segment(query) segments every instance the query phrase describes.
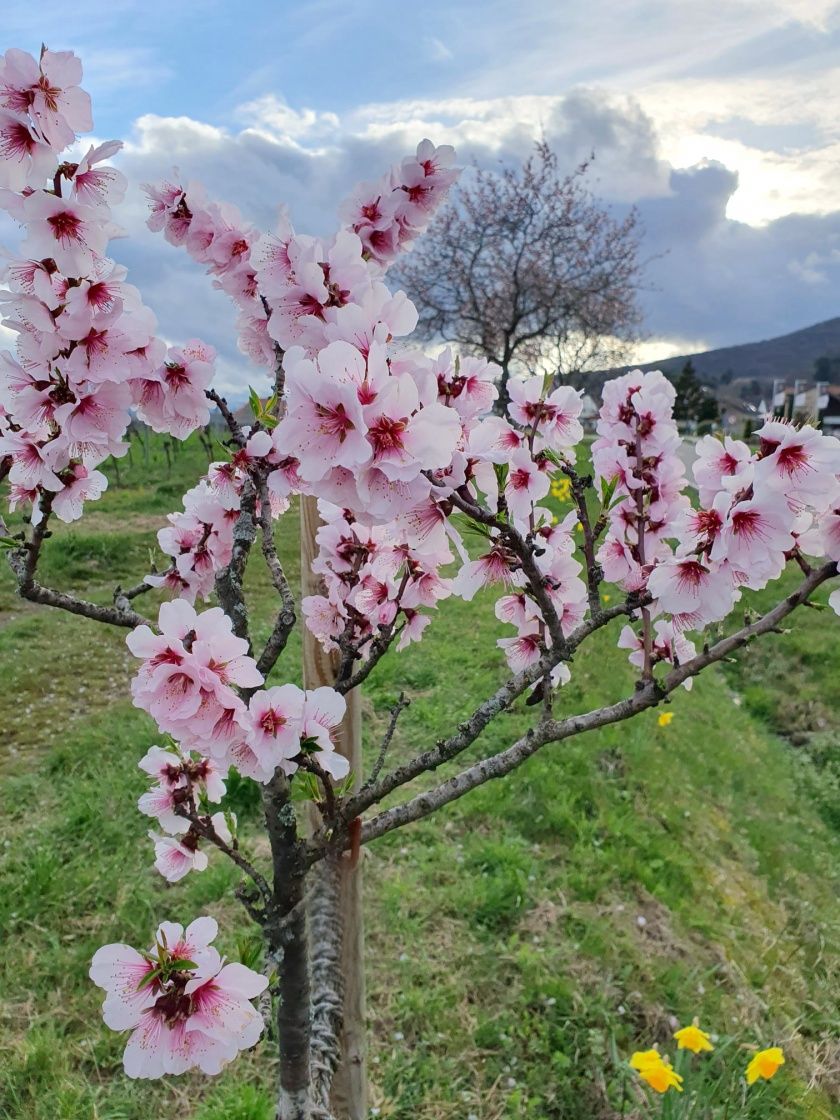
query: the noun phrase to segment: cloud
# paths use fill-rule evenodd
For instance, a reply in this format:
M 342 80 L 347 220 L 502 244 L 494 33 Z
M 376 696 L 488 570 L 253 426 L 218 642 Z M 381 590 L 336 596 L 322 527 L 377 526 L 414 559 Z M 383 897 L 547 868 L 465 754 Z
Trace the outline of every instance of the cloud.
M 436 37 L 429 37 L 427 40 L 428 51 L 431 59 L 437 62 L 446 62 L 452 60 L 454 57 L 453 51 L 440 39 Z
M 710 347 L 766 337 L 835 315 L 834 293 L 840 280 L 840 212 L 787 215 L 754 226 L 733 218 L 729 207 L 743 186 L 740 172 L 718 160 L 699 159 L 690 167 L 674 166 L 666 156 L 661 132 L 638 98 L 599 89 L 578 89 L 563 97 L 423 100 L 365 106 L 345 114 L 293 108 L 276 98 L 262 97 L 237 111 L 238 132 L 187 118 L 141 117 L 121 164 L 134 182 L 162 177 L 178 164 L 183 177 L 202 180 L 214 196 L 236 202 L 250 220 L 267 229 L 273 226 L 280 203 L 287 204 L 297 229 L 328 234 L 334 227 L 337 204 L 359 178 L 373 178 L 425 136 L 456 144 L 461 158 L 490 166 L 522 160 L 539 134 L 545 134 L 570 168 L 595 149 L 595 187 L 620 215 L 636 203 L 645 228 L 648 289 L 643 296 L 648 333 L 676 347 L 704 340 Z M 234 349 L 232 314 L 224 298 L 186 257 L 144 230 L 144 201 L 134 189 L 123 215 L 133 238 L 114 247 L 159 316 L 166 337 L 203 336 L 220 350 L 226 391 L 241 395 L 256 375 Z
M 176 165 L 183 180 L 199 179 L 214 197 L 236 203 L 250 221 L 267 230 L 273 228 L 280 205 L 286 204 L 299 231 L 328 234 L 335 228 L 337 204 L 359 179 L 375 178 L 425 136 L 456 145 L 461 159 L 489 166 L 518 162 L 531 150 L 535 137 L 545 134 L 570 169 L 594 149 L 593 186 L 620 217 L 635 203 L 646 231 L 641 252 L 649 260 L 644 303 L 647 333 L 672 345 L 727 345 L 779 334 L 837 314 L 836 293 L 840 279 L 840 200 L 826 192 L 820 211 L 772 215 L 748 224 L 734 205 L 754 171 L 726 147 L 723 158 L 703 158 L 702 149 L 689 150 L 688 167 L 677 158 L 669 118 L 661 125 L 649 108 L 650 92 L 639 95 L 581 86 L 562 96 L 420 99 L 365 105 L 341 112 L 293 106 L 277 96 L 263 95 L 239 106 L 227 127 L 186 116 L 146 115 L 138 118 L 120 162 L 133 185 L 118 218 L 131 235 L 112 247 L 159 318 L 161 335 L 174 342 L 201 336 L 219 349 L 222 389 L 243 398 L 249 383 L 264 384 L 236 349 L 232 308 L 196 265 L 145 227 L 146 205 L 138 184 L 170 175 Z M 705 108 L 706 119 L 726 121 L 733 106 L 725 101 Z M 788 158 L 744 145 L 755 158 Z M 759 111 L 755 123 L 769 123 L 770 111 Z

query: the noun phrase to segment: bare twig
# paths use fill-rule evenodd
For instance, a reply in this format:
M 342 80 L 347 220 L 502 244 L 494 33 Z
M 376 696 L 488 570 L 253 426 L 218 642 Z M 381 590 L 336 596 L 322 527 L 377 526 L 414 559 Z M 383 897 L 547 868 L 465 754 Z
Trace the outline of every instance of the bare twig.
M 398 720 L 401 714 L 410 704 L 411 700 L 401 693 L 396 703 L 391 710 L 388 726 L 380 746 L 378 755 L 369 777 L 362 789 L 367 789 L 375 783 L 384 765 L 386 755 L 394 736 Z
M 216 405 L 225 421 L 235 443 L 240 446 L 244 446 L 245 440 L 244 434 L 241 427 L 234 414 L 227 402 L 216 390 L 208 389 L 205 392 L 206 397 Z
M 354 673 L 341 679 L 337 679 L 333 688 L 344 696 L 360 684 L 367 678 L 390 647 L 393 642 L 402 632 L 404 625 L 395 627 L 391 626 L 382 627 L 378 636 L 371 641 L 368 647 L 366 660 Z M 352 660 L 347 664 L 352 667 Z
M 586 565 L 588 599 L 591 613 L 595 614 L 600 609 L 600 597 L 599 588 L 603 578 L 603 572 L 596 559 L 595 548 L 598 540 L 606 524 L 606 517 L 603 512 L 593 527 L 589 512 L 586 498 L 587 492 L 591 487 L 591 478 L 581 477 L 571 465 L 564 461 L 561 469 L 569 477 L 573 499 L 577 510 L 583 533 L 583 549 Z

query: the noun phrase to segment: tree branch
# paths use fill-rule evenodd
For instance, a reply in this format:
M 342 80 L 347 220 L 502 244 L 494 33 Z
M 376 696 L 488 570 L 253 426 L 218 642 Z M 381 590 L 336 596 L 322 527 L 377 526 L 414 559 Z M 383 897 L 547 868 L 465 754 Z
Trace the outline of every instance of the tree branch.
M 246 441 L 241 427 L 225 398 L 220 395 L 216 390 L 206 388 L 205 393 L 206 397 L 216 405 L 225 421 L 233 439 L 238 446 L 244 446 Z
M 460 724 L 457 732 L 375 782 L 370 782 L 353 797 L 347 800 L 340 809 L 343 822 L 349 822 L 399 787 L 453 759 L 473 744 L 488 724 L 512 703 L 531 685 L 548 674 L 561 660 L 568 659 L 584 640 L 614 619 L 638 609 L 638 599 L 629 599 L 624 603 L 599 611 L 598 615 L 581 624 L 567 640 L 565 652 L 554 649 L 547 651 L 537 663 L 521 673 L 509 678 L 497 691 L 474 710 L 470 717 Z
M 261 534 L 262 552 L 274 586 L 280 596 L 282 604 L 271 633 L 257 662 L 257 667 L 264 677 L 267 677 L 285 647 L 296 622 L 295 600 L 276 550 L 270 504 L 266 478 L 261 473 L 256 481 L 259 510 L 258 517 Z
M 127 603 L 117 602 L 111 607 L 93 603 L 59 590 L 43 586 L 34 579 L 43 544 L 49 535 L 48 525 L 51 513 L 53 494 L 43 493 L 40 500 L 41 520 L 33 528 L 31 540 L 22 542 L 19 548 L 9 550 L 8 563 L 17 581 L 19 595 L 26 600 L 53 607 L 97 621 L 130 629 L 142 624 L 148 624 L 149 620 L 130 608 Z M 0 531 L 5 532 L 5 525 L 0 518 Z
M 709 665 L 718 662 L 763 634 L 775 631 L 780 621 L 805 602 L 818 586 L 837 574 L 837 564 L 832 561 L 813 571 L 796 591 L 752 624 L 745 626 L 670 672 L 661 680 L 647 680 L 634 694 L 611 705 L 560 721 L 552 720 L 544 721 L 507 749 L 466 769 L 435 788 L 378 815 L 362 826 L 362 843 L 367 842 L 404 825 L 423 818 L 488 781 L 506 775 L 548 743 L 557 742 L 629 718 L 657 705 L 687 679 L 696 675 Z
M 244 595 L 243 578 L 249 555 L 256 536 L 256 520 L 255 516 L 256 494 L 254 483 L 250 479 L 245 482 L 241 499 L 240 513 L 233 530 L 233 542 L 231 559 L 228 565 L 216 574 L 215 581 L 216 590 L 220 605 L 231 620 L 233 631 L 237 636 L 249 640 L 248 629 L 248 615 Z

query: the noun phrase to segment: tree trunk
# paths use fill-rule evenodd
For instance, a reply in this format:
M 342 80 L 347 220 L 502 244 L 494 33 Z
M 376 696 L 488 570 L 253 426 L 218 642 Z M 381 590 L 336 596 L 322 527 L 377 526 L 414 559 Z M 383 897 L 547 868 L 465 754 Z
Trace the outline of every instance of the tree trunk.
M 498 397 L 494 405 L 494 410 L 499 416 L 507 417 L 507 410 L 510 400 L 508 389 L 508 383 L 510 374 L 508 360 L 503 360 L 500 364 L 501 374 L 497 383 L 498 393 Z
M 367 1120 L 367 1100 L 363 908 L 361 859 L 354 865 L 349 858 L 338 860 L 338 909 L 341 943 L 341 973 L 344 991 L 339 1064 L 333 1081 L 331 1104 L 336 1120 Z M 301 496 L 301 596 L 322 593 L 317 575 L 312 572 L 312 563 L 317 552 L 316 533 L 320 523 L 316 498 Z M 336 750 L 349 759 L 357 789 L 362 776 L 360 699 L 358 688 L 346 695 L 347 713 L 338 731 Z M 334 684 L 338 661 L 326 653 L 308 630 L 303 627 L 303 678 L 306 689 Z
M 304 890 L 306 876 L 302 845 L 297 834 L 296 819 L 287 778 L 279 770 L 262 792 L 266 823 L 272 854 L 274 896 L 277 904 L 275 919 L 266 929 L 271 956 L 278 966 L 278 995 L 277 1022 L 280 1059 L 280 1083 L 278 1097 L 277 1120 L 310 1120 L 310 1068 L 311 1012 L 309 957 Z

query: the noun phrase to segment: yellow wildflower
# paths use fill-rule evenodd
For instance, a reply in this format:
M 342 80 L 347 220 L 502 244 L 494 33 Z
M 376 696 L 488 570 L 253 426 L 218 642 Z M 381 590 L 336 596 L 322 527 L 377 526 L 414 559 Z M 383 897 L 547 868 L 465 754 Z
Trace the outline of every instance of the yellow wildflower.
M 674 717 L 674 712 L 661 712 L 658 717 L 658 726 L 663 727 L 669 726 Z
M 603 596 L 603 600 L 605 603 L 610 601 L 611 597 L 610 593 L 605 593 Z
M 767 1080 L 771 1079 L 785 1062 L 783 1051 L 780 1047 L 773 1047 L 757 1052 L 746 1069 L 746 1080 L 749 1085 L 754 1084 L 759 1078 Z
M 659 1054 L 657 1050 L 653 1049 L 642 1052 L 635 1052 L 630 1059 L 630 1065 L 648 1085 L 658 1093 L 664 1094 L 672 1087 L 679 1092 L 683 1091 L 682 1086 L 683 1078 L 673 1070 L 668 1059 Z
M 714 1049 L 708 1033 L 700 1029 L 696 1019 L 693 1024 L 682 1028 L 676 1031 L 673 1036 L 677 1043 L 679 1049 L 689 1050 L 695 1054 L 704 1051 L 710 1051 Z

